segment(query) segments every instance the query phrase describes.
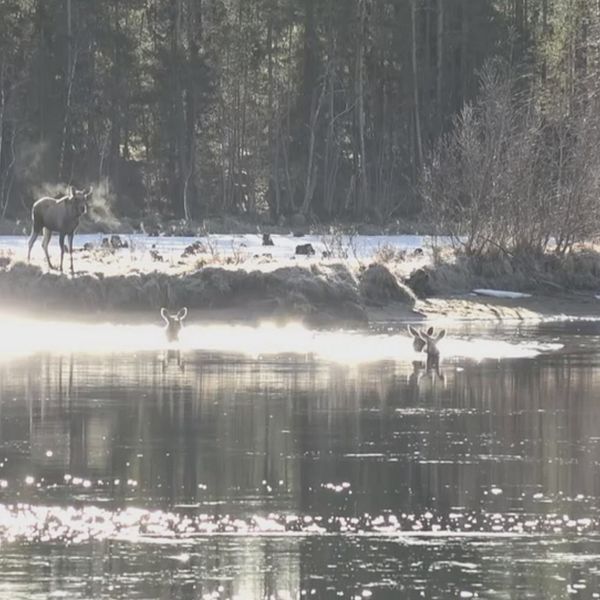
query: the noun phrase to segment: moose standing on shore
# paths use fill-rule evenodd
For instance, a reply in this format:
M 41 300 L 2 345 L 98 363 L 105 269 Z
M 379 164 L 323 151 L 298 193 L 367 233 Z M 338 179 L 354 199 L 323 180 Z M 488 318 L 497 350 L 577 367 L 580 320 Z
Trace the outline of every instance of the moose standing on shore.
M 73 186 L 69 186 L 67 195 L 58 199 L 50 197 L 42 197 L 33 204 L 32 211 L 32 232 L 28 244 L 28 261 L 30 260 L 31 250 L 38 236 L 43 228 L 44 234 L 42 244 L 47 260 L 50 269 L 54 269 L 49 256 L 48 247 L 53 232 L 58 232 L 61 251 L 60 271 L 63 272 L 63 261 L 65 249 L 65 237 L 68 237 L 71 271 L 74 275 L 73 258 L 73 240 L 74 232 L 79 223 L 79 219 L 87 210 L 87 202 L 94 190 L 91 186 L 88 191 L 82 190 L 76 190 Z

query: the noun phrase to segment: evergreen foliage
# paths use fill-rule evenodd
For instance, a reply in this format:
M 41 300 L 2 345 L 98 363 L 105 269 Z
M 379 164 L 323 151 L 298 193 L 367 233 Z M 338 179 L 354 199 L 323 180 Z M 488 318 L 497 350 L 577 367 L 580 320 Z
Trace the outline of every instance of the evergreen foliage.
M 482 134 L 481 123 L 492 112 L 488 63 L 501 60 L 517 102 L 503 96 L 509 125 L 517 137 L 506 138 L 496 170 L 507 169 L 506 159 L 515 150 L 523 161 L 549 159 L 550 174 L 518 172 L 497 176 L 504 202 L 532 203 L 524 214 L 540 214 L 549 192 L 590 209 L 564 177 L 586 162 L 569 153 L 575 146 L 589 147 L 593 139 L 578 140 L 584 118 L 594 120 L 600 62 L 600 16 L 597 3 L 587 0 L 318 0 L 4 0 L 0 5 L 0 217 L 25 216 L 41 190 L 99 182 L 116 214 L 137 217 L 154 211 L 165 218 L 199 219 L 210 215 L 268 215 L 273 223 L 298 214 L 321 221 L 360 220 L 383 224 L 392 219 L 416 215 L 423 207 L 422 173 L 435 174 L 435 160 L 459 160 L 448 143 L 466 143 L 459 136 Z M 518 188 L 530 175 L 556 184 L 552 190 Z M 496 187 L 479 200 L 502 212 Z M 535 232 L 537 245 L 543 245 L 545 233 Z M 495 156 L 482 155 L 478 159 L 495 161 Z

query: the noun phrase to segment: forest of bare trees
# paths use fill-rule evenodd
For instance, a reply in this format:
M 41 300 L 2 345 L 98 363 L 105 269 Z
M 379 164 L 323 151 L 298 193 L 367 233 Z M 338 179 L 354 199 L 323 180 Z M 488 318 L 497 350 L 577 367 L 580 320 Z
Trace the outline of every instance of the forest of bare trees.
M 594 211 L 598 188 L 597 92 L 600 88 L 600 3 L 593 0 L 188 0 L 3 0 L 0 4 L 0 218 L 26 215 L 37 193 L 48 186 L 104 182 L 117 215 L 139 216 L 151 210 L 167 217 L 198 219 L 213 215 L 268 215 L 272 222 L 299 213 L 321 222 L 362 220 L 382 224 L 392 219 L 426 215 L 469 237 L 472 252 L 485 245 L 493 222 L 515 210 L 530 229 L 516 232 L 504 221 L 500 231 L 512 248 L 531 235 L 542 248 L 550 234 L 566 247 L 578 237 L 594 234 L 595 219 L 588 219 L 585 233 L 569 220 L 574 211 Z M 539 218 L 554 219 L 554 229 L 541 226 Z

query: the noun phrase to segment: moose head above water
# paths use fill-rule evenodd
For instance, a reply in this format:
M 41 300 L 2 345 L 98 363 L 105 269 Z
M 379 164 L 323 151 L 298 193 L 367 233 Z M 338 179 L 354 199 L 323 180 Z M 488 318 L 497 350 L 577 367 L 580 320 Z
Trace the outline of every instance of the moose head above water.
M 429 327 L 426 331 L 419 329 L 417 329 L 409 325 L 408 327 L 409 331 L 413 337 L 413 347 L 416 352 L 424 351 L 427 356 L 427 369 L 436 368 L 439 366 L 439 358 L 440 352 L 437 343 L 444 337 L 446 333 L 444 329 L 440 330 L 435 336 L 433 327 Z
M 425 348 L 426 342 L 421 336 L 420 334 L 424 330 L 419 330 L 409 325 L 408 328 L 409 331 L 413 337 L 413 349 L 417 352 L 421 352 Z M 432 336 L 434 332 L 434 329 L 431 325 L 426 331 L 426 335 Z
M 74 274 L 73 261 L 73 240 L 74 232 L 79 223 L 79 219 L 87 211 L 87 203 L 93 192 L 93 187 L 87 190 L 78 190 L 70 186 L 66 195 L 58 199 L 50 197 L 42 197 L 33 204 L 32 211 L 32 230 L 28 245 L 28 261 L 30 260 L 31 250 L 38 236 L 43 230 L 44 234 L 42 244 L 50 270 L 54 268 L 49 257 L 48 246 L 53 232 L 58 232 L 61 251 L 60 269 L 62 273 L 65 248 L 65 237 L 68 237 L 71 273 Z
M 160 312 L 161 316 L 165 320 L 166 324 L 164 329 L 166 337 L 169 342 L 174 342 L 178 340 L 180 331 L 181 331 L 183 324 L 183 320 L 186 318 L 188 311 L 187 307 L 183 307 L 175 314 L 171 314 L 163 307 Z

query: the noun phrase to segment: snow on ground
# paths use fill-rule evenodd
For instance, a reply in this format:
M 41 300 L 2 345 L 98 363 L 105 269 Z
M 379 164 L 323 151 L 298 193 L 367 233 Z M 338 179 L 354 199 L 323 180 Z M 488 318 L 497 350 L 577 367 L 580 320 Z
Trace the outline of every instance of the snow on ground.
M 492 297 L 496 298 L 513 299 L 531 298 L 532 294 L 511 291 L 490 289 L 478 288 L 473 290 L 473 294 L 474 293 L 478 295 Z
M 233 235 L 217 234 L 206 237 L 152 237 L 141 234 L 133 234 L 119 236 L 137 251 L 144 251 L 155 247 L 160 252 L 166 254 L 181 254 L 186 247 L 198 240 L 208 247 L 212 247 L 213 251 L 226 256 L 231 256 L 240 251 L 250 254 L 269 253 L 275 258 L 288 258 L 294 255 L 296 246 L 310 243 L 318 255 L 325 251 L 333 251 L 344 250 L 350 258 L 369 259 L 380 249 L 385 246 L 390 246 L 396 249 L 413 250 L 419 248 L 429 252 L 432 239 L 428 236 L 413 235 L 351 236 L 307 235 L 300 237 L 272 234 L 273 246 L 262 246 L 262 234 L 245 234 Z M 28 236 L 0 236 L 0 250 L 11 250 L 26 255 Z M 79 235 L 75 234 L 74 247 L 81 248 L 86 243 L 91 243 L 95 246 L 99 246 L 105 237 L 111 237 L 104 234 L 91 234 Z M 58 249 L 58 236 L 54 235 L 50 248 Z M 33 252 L 41 251 L 41 236 L 36 243 Z
M 99 251 L 103 238 L 111 236 L 104 234 L 76 234 L 74 241 L 74 258 L 76 270 L 102 271 L 106 274 L 121 274 L 129 270 L 179 272 L 187 270 L 202 260 L 205 265 L 238 266 L 249 262 L 251 267 L 266 270 L 283 266 L 305 264 L 313 260 L 322 261 L 326 252 L 325 261 L 337 262 L 344 260 L 357 263 L 370 261 L 381 251 L 406 252 L 407 256 L 412 258 L 411 269 L 430 262 L 432 253 L 430 236 L 408 235 L 354 236 L 342 235 L 309 235 L 301 236 L 271 234 L 274 246 L 262 246 L 262 234 L 218 234 L 200 237 L 152 237 L 141 234 L 120 235 L 121 240 L 128 243 L 129 247 L 112 253 Z M 28 236 L 0 236 L 0 253 L 12 253 L 16 260 L 26 260 Z M 46 263 L 39 237 L 32 251 L 32 263 L 42 266 Z M 182 254 L 186 247 L 198 241 L 204 245 L 205 252 L 182 258 Z M 60 258 L 58 236 L 54 235 L 49 247 L 51 259 L 57 265 Z M 295 256 L 296 245 L 311 244 L 316 253 L 313 257 Z M 93 252 L 80 251 L 87 242 L 95 248 Z M 438 242 L 447 244 L 448 240 L 438 238 Z

